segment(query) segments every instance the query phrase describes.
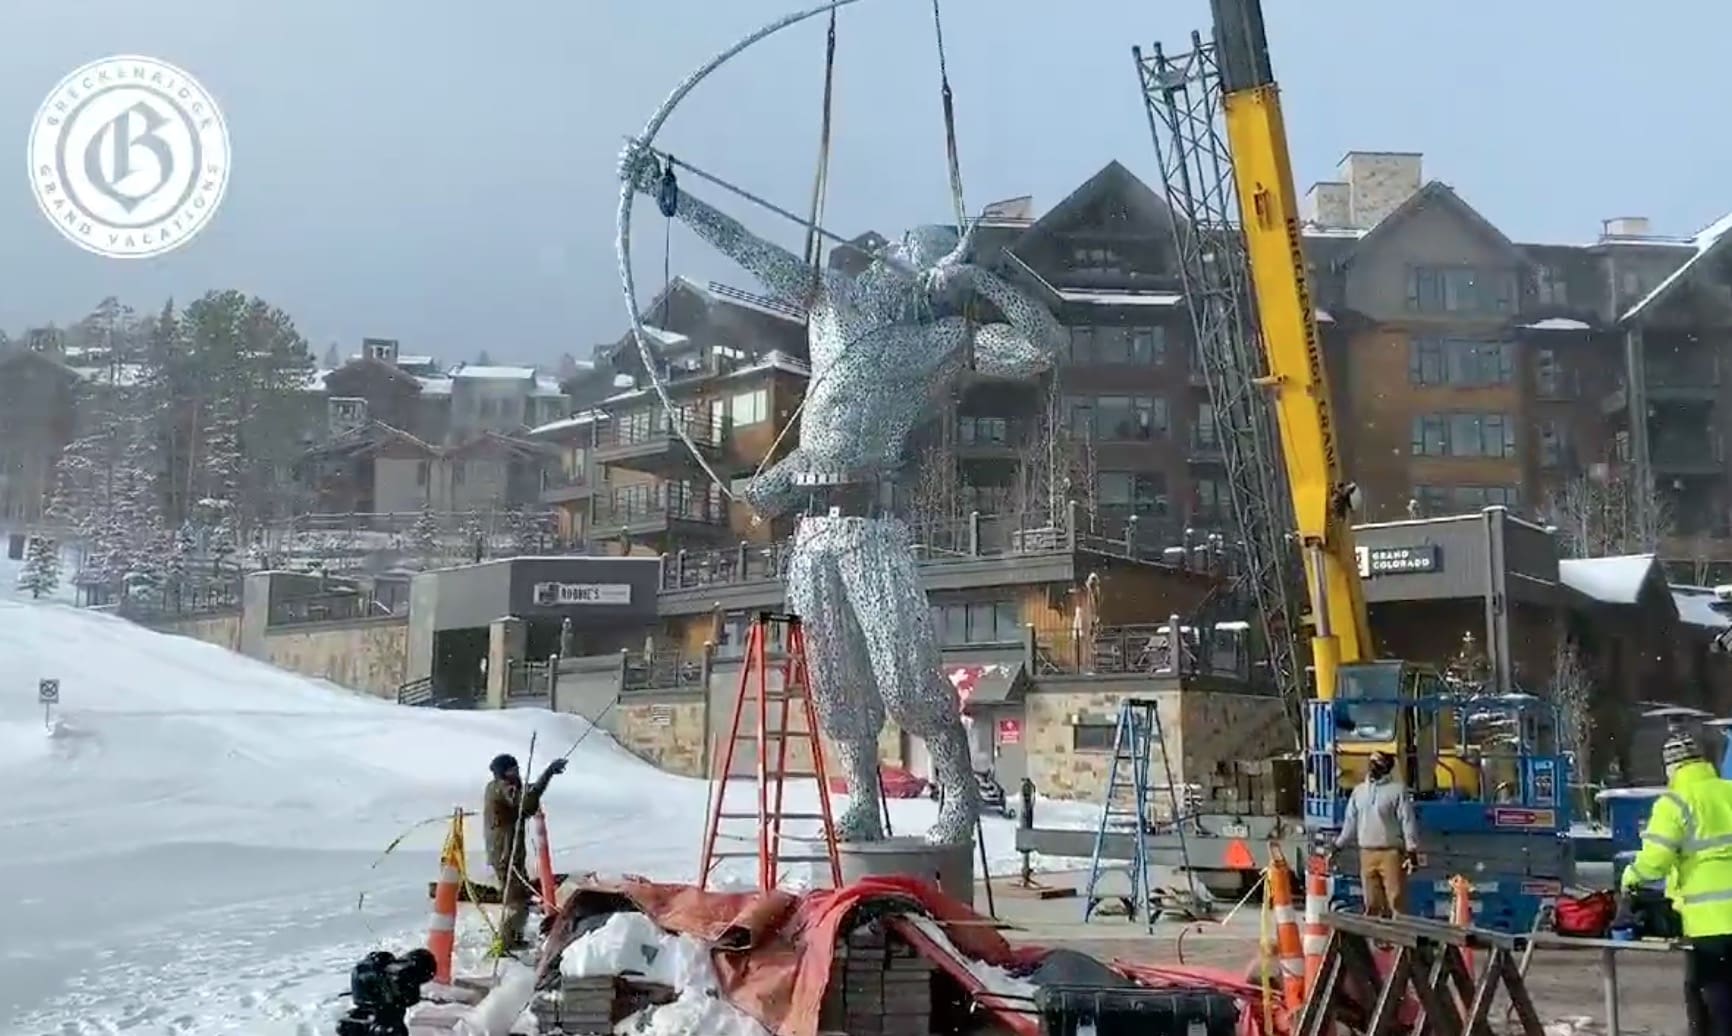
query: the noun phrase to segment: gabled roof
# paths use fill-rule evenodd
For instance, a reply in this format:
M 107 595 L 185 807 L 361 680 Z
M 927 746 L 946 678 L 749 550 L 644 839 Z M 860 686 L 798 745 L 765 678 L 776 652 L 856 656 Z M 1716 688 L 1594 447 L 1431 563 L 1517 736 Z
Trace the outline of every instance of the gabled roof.
M 395 365 L 373 357 L 363 356 L 352 358 L 341 367 L 325 372 L 323 379 L 327 387 L 331 377 L 349 372 L 369 371 L 383 374 L 392 380 L 408 385 L 413 385 L 416 392 L 420 391 L 422 386 L 419 378 Z
M 67 365 L 58 356 L 18 345 L 0 348 L 0 367 L 19 362 L 37 363 L 51 368 L 67 380 L 77 380 L 80 376 L 78 372 Z
M 1567 588 L 1593 601 L 1604 604 L 1627 606 L 1638 604 L 1647 589 L 1657 586 L 1664 591 L 1666 582 L 1663 570 L 1654 554 L 1644 554 L 1580 559 L 1559 560 L 1559 579 Z M 1666 601 L 1673 601 L 1668 593 Z
M 307 450 L 305 456 L 312 458 L 364 456 L 390 444 L 406 445 L 429 458 L 438 456 L 441 452 L 439 448 L 409 433 L 373 418 Z
M 1006 247 L 1012 249 L 1041 235 L 1060 229 L 1073 222 L 1090 206 L 1099 201 L 1116 196 L 1124 199 L 1132 214 L 1143 216 L 1153 222 L 1164 225 L 1172 218 L 1166 202 L 1125 166 L 1115 159 L 1109 162 L 1086 181 L 1030 225 L 1018 239 Z
M 441 450 L 441 456 L 457 459 L 488 453 L 501 452 L 519 456 L 538 455 L 550 455 L 558 451 L 552 444 L 524 439 L 492 431 L 484 431 L 466 442 Z
M 1429 207 L 1441 206 L 1453 212 L 1494 246 L 1519 262 L 1525 262 L 1526 257 L 1512 241 L 1446 184 L 1435 180 L 1427 183 L 1357 240 L 1342 255 L 1338 262 L 1348 264 L 1391 234 L 1405 222 Z
M 1621 316 L 1619 322 L 1624 323 L 1635 319 L 1646 310 L 1663 301 L 1696 269 L 1713 256 L 1732 245 L 1732 213 L 1728 213 L 1696 236 L 1694 240 L 1696 251 L 1656 287 Z

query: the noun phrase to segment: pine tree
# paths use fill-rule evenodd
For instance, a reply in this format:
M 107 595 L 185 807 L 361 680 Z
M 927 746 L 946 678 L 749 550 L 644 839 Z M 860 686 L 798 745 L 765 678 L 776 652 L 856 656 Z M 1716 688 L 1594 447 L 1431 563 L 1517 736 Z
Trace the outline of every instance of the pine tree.
M 323 357 L 323 365 L 326 370 L 335 370 L 341 366 L 340 354 L 337 343 L 333 341 L 329 345 Z
M 19 588 L 29 590 L 33 599 L 38 599 L 53 592 L 59 584 L 59 547 L 57 541 L 45 536 L 33 536 L 28 543 L 25 565 L 18 581 Z
M 437 560 L 440 550 L 440 528 L 438 520 L 431 508 L 424 506 L 413 525 L 407 530 L 405 546 L 406 550 L 421 561 L 423 567 L 433 567 Z

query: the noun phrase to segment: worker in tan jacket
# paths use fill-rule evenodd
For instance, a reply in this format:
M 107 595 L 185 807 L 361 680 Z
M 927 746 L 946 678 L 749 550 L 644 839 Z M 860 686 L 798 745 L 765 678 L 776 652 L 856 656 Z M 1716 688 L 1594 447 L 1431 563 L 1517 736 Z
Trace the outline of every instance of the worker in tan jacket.
M 1394 774 L 1394 758 L 1386 752 L 1374 752 L 1368 760 L 1367 777 L 1350 794 L 1341 829 L 1332 846 L 1330 856 L 1346 847 L 1358 847 L 1365 913 L 1374 917 L 1405 913 L 1407 905 L 1407 882 L 1417 863 L 1418 832 L 1412 798 L 1408 790 Z
M 555 759 L 532 785 L 525 787 L 515 758 L 507 753 L 496 757 L 490 765 L 491 778 L 484 791 L 484 827 L 488 861 L 499 881 L 504 908 L 499 936 L 494 948 L 496 954 L 509 954 L 525 946 L 524 934 L 533 884 L 525 870 L 526 842 L 525 821 L 539 812 L 542 797 L 551 779 L 566 769 L 565 758 Z

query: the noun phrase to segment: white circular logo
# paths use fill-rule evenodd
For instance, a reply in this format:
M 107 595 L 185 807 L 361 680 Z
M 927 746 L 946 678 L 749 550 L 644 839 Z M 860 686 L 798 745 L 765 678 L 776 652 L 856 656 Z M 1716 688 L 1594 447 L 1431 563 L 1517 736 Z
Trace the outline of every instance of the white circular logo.
M 187 72 L 154 58 L 122 54 L 92 62 L 67 75 L 45 99 L 32 124 L 28 150 L 31 185 L 41 210 L 64 236 L 87 251 L 114 258 L 144 258 L 177 249 L 210 222 L 226 190 L 230 169 L 230 143 L 222 115 L 210 94 Z

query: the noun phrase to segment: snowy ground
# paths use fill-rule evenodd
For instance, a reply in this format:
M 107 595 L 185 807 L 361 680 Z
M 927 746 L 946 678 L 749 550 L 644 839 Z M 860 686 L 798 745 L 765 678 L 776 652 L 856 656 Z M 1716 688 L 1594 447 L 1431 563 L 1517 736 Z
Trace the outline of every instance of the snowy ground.
M 695 872 L 707 784 L 660 773 L 632 757 L 580 718 L 532 710 L 467 713 L 403 708 L 299 677 L 192 640 L 156 634 L 121 620 L 53 604 L 0 599 L 0 885 L 12 906 L 0 924 L 0 1036 L 77 1036 L 96 1033 L 301 1034 L 328 1032 L 352 962 L 371 948 L 405 949 L 422 941 L 442 830 L 426 824 L 381 860 L 386 844 L 418 822 L 476 806 L 487 760 L 502 750 L 525 754 L 534 732 L 542 760 L 584 738 L 547 798 L 557 869 L 689 879 Z M 988 819 L 985 839 L 994 873 L 1015 871 L 1011 821 Z M 922 800 L 892 803 L 898 831 L 924 830 L 934 806 Z M 59 678 L 62 700 L 51 735 L 36 700 L 37 680 Z M 484 932 L 465 931 L 463 956 L 478 958 Z M 480 829 L 471 821 L 469 847 L 481 849 Z M 1045 825 L 1062 806 L 1043 804 Z

